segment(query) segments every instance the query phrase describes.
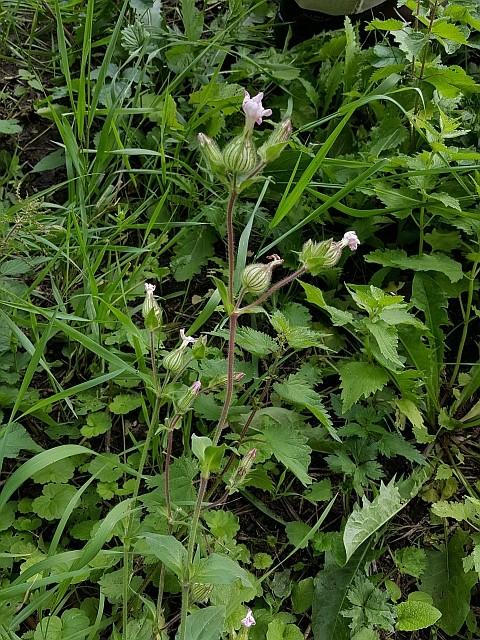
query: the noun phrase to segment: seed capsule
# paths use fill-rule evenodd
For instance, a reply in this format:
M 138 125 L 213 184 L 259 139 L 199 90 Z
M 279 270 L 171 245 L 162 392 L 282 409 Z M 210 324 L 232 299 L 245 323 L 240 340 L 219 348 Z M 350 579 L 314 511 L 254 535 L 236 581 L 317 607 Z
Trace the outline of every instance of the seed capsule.
M 225 168 L 224 160 L 220 149 L 214 140 L 202 133 L 198 133 L 198 140 L 202 154 L 213 172 L 224 172 Z
M 258 158 L 256 148 L 250 134 L 243 134 L 233 139 L 224 149 L 223 156 L 226 170 L 231 173 L 235 174 L 244 175 L 253 171 L 258 166 Z

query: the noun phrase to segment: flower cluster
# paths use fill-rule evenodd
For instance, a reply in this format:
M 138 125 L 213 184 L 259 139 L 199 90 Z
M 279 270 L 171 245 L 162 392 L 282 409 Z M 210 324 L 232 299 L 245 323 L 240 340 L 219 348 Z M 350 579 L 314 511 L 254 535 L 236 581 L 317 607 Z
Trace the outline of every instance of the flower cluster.
M 198 134 L 198 140 L 203 156 L 212 172 L 223 180 L 229 183 L 233 178 L 237 185 L 258 174 L 266 164 L 270 163 L 278 157 L 287 143 L 292 133 L 292 126 L 290 120 L 286 120 L 276 125 L 266 142 L 257 150 L 253 138 L 254 124 L 261 125 L 264 117 L 272 116 L 272 110 L 264 108 L 262 102 L 264 93 L 260 92 L 252 98 L 246 90 L 242 105 L 245 116 L 245 123 L 243 133 L 231 140 L 222 151 L 214 140 L 202 133 Z
M 309 273 L 316 275 L 326 269 L 334 267 L 339 261 L 344 249 L 348 247 L 352 252 L 357 250 L 360 242 L 355 231 L 347 231 L 339 242 L 330 239 L 320 242 L 314 242 L 310 240 L 305 243 L 300 254 L 300 262 Z

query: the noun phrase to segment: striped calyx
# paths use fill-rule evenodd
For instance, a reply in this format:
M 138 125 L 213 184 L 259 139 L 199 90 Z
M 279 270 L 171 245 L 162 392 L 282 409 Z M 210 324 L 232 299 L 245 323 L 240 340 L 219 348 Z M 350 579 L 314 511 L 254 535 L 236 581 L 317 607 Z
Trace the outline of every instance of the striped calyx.
M 226 171 L 236 175 L 245 175 L 251 173 L 257 166 L 259 161 L 255 145 L 250 134 L 244 132 L 243 134 L 234 138 L 231 142 L 227 144 L 223 152 L 223 158 Z
M 267 264 L 261 263 L 256 263 L 246 266 L 242 274 L 242 286 L 246 293 L 260 294 L 267 290 L 271 282 L 273 269 L 283 263 L 283 259 L 275 254 L 266 258 L 271 261 Z

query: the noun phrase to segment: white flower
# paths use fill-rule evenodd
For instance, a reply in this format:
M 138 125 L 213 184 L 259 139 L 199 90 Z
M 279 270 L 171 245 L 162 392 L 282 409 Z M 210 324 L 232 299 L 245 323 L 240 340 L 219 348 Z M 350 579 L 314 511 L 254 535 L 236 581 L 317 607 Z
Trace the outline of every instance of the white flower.
M 248 628 L 255 625 L 257 623 L 256 622 L 251 609 L 248 609 L 247 612 L 246 617 L 241 620 L 241 624 L 245 627 Z
M 246 117 L 246 124 L 249 128 L 253 128 L 255 123 L 259 125 L 262 124 L 262 118 L 272 115 L 272 109 L 264 109 L 262 104 L 263 92 L 259 93 L 251 99 L 249 92 L 245 91 L 245 95 L 242 106 L 244 112 Z
M 355 231 L 347 231 L 344 235 L 342 239 L 339 244 L 340 244 L 342 248 L 348 247 L 351 251 L 356 251 L 360 243 L 357 235 Z
M 185 329 L 181 329 L 180 331 L 181 347 L 179 348 L 186 348 L 189 344 L 193 344 L 196 342 L 195 338 L 186 335 L 185 333 Z
M 150 297 L 151 296 L 153 296 L 153 294 L 156 288 L 156 286 L 150 283 L 145 282 L 144 286 L 145 288 L 146 295 Z

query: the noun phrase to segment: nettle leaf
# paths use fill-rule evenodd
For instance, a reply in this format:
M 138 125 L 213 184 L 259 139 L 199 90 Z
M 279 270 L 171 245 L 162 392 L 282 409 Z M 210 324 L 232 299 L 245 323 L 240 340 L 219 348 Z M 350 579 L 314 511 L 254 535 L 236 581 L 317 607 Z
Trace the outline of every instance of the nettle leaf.
M 441 618 L 442 614 L 437 608 L 427 602 L 410 598 L 405 602 L 398 604 L 396 608 L 397 620 L 396 625 L 396 629 L 402 631 L 413 631 L 430 627 L 434 624 Z
M 303 495 L 307 500 L 313 503 L 330 500 L 332 497 L 332 487 L 331 480 L 328 478 L 325 479 L 310 485 L 309 490 Z
M 205 225 L 200 226 L 196 225 L 181 234 L 179 241 L 175 246 L 175 258 L 170 262 L 175 280 L 179 282 L 183 282 L 198 274 L 211 257 L 215 255 L 214 250 L 214 244 L 216 239 L 216 235 L 210 227 Z
M 408 256 L 405 251 L 398 249 L 392 249 L 390 250 L 377 250 L 372 252 L 365 257 L 365 261 L 372 263 L 379 264 L 383 266 L 416 271 L 434 271 L 442 273 L 447 276 L 452 283 L 457 282 L 463 278 L 462 265 L 447 255 L 441 253 L 427 254 L 420 256 Z
M 353 321 L 353 316 L 350 312 L 341 310 L 327 304 L 324 299 L 322 291 L 318 288 L 306 282 L 299 281 L 304 290 L 305 290 L 307 301 L 322 309 L 328 313 L 334 326 L 343 326 Z
M 117 395 L 109 405 L 109 410 L 113 413 L 118 415 L 122 415 L 127 414 L 132 411 L 142 406 L 142 395 L 139 393 L 134 395 L 132 394 L 121 394 Z
M 380 30 L 391 31 L 395 31 L 403 29 L 405 25 L 403 21 L 391 18 L 385 20 L 375 19 L 371 21 L 366 28 L 366 31 L 371 31 L 376 29 Z
M 368 319 L 364 319 L 364 325 L 373 337 L 378 347 L 381 358 L 385 360 L 387 364 L 395 370 L 404 366 L 398 355 L 398 332 L 396 328 L 382 321 L 374 322 Z M 376 358 L 379 359 L 376 353 Z
M 64 513 L 70 501 L 76 493 L 76 488 L 70 485 L 52 483 L 43 486 L 42 495 L 34 499 L 32 503 L 32 511 L 42 518 L 49 520 L 60 519 Z
M 389 379 L 388 373 L 380 367 L 374 364 L 367 362 L 350 362 L 340 367 L 342 410 L 345 414 L 361 397 L 366 398 L 380 390 L 388 383 Z
M 426 566 L 426 554 L 423 548 L 412 547 L 405 547 L 395 552 L 394 559 L 396 565 L 400 573 L 412 576 L 418 578 L 424 573 Z
M 449 541 L 447 546 L 439 550 L 427 550 L 427 566 L 421 582 L 421 590 L 426 592 L 432 597 L 434 606 L 440 610 L 442 616 L 437 624 L 448 636 L 456 636 L 460 631 L 470 611 L 470 592 L 477 579 L 475 572 L 465 572 L 463 567 L 464 547 L 467 537 L 463 531 L 457 529 Z
M 264 357 L 272 353 L 275 353 L 279 348 L 277 341 L 267 334 L 248 327 L 243 327 L 237 330 L 236 342 L 238 346 L 250 353 L 258 357 Z
M 35 443 L 35 442 L 27 432 L 24 427 L 15 423 L 0 428 L 0 457 L 12 458 L 16 458 L 21 450 L 30 451 L 36 453 L 43 451 L 42 447 Z
M 407 60 L 411 62 L 418 57 L 423 48 L 428 43 L 428 35 L 420 31 L 414 29 L 406 25 L 402 30 L 395 31 L 394 34 L 395 41 L 398 43 L 399 47 L 406 55 Z
M 226 611 L 222 604 L 217 606 L 211 606 L 195 611 L 189 615 L 186 620 L 186 638 L 189 640 L 219 640 L 222 634 Z
M 274 422 L 272 419 L 266 418 L 263 422 L 262 426 L 258 428 L 261 432 L 265 441 L 269 446 L 277 460 L 280 462 L 296 476 L 304 486 L 311 484 L 312 480 L 308 474 L 308 470 L 311 460 L 311 448 L 307 445 L 308 438 L 292 425 Z
M 476 93 L 480 92 L 480 87 L 475 81 L 462 67 L 451 64 L 447 66 L 439 66 L 436 64 L 427 62 L 424 66 L 424 73 L 423 80 L 435 87 L 440 94 L 446 98 L 455 98 L 461 94 Z
M 374 533 L 384 525 L 402 509 L 408 503 L 402 499 L 399 490 L 392 480 L 387 486 L 381 483 L 379 493 L 371 502 L 365 496 L 361 507 L 357 504 L 348 518 L 344 529 L 343 540 L 347 557 L 348 560 L 358 548 Z

